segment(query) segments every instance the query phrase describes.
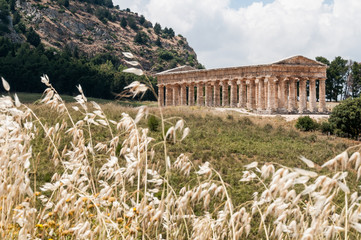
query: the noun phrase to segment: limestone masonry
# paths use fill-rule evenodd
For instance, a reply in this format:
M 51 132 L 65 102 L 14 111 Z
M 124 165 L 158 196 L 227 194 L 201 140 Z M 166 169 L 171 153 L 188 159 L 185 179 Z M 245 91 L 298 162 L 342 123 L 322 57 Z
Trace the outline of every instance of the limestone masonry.
M 296 56 L 272 64 L 240 67 L 205 70 L 197 70 L 191 67 L 187 66 L 180 67 L 156 74 L 158 81 L 158 91 L 159 102 L 161 106 L 169 106 L 186 105 L 235 107 L 246 108 L 257 112 L 266 113 L 314 113 L 318 112 L 322 113 L 326 112 L 325 91 L 326 70 L 327 66 L 321 63 L 302 56 Z

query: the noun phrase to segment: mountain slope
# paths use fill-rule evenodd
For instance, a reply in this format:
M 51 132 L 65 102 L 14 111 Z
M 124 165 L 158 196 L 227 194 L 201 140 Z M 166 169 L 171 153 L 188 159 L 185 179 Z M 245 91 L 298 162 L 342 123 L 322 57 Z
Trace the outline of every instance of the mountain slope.
M 14 41 L 29 41 L 29 31 L 23 28 L 33 30 L 36 34 L 40 36 L 41 42 L 47 47 L 51 47 L 57 49 L 65 49 L 77 54 L 84 54 L 90 57 L 107 53 L 119 58 L 121 62 L 125 64 L 121 52 L 125 51 L 129 51 L 136 55 L 138 61 L 140 61 L 145 70 L 152 72 L 158 72 L 185 64 L 197 67 L 202 67 L 197 60 L 196 54 L 193 49 L 189 46 L 186 39 L 180 35 L 176 36 L 171 28 L 166 28 L 162 29 L 158 23 L 154 25 L 145 19 L 144 17 L 126 10 L 119 10 L 113 7 L 110 1 L 108 0 L 106 6 L 99 5 L 100 1 L 91 3 L 83 1 L 72 1 L 64 0 L 52 1 L 48 0 L 30 1 L 24 1 L 18 0 L 15 5 L 9 25 L 10 33 L 5 33 Z M 9 0 L 11 5 L 13 0 Z

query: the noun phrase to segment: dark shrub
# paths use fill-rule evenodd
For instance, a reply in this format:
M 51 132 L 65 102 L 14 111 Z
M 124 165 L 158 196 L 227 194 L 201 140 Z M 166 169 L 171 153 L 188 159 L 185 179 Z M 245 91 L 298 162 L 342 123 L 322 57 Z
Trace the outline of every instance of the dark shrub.
M 334 130 L 333 126 L 329 121 L 326 121 L 322 122 L 319 126 L 319 127 L 322 133 L 327 134 L 333 134 Z
M 303 116 L 305 117 L 299 117 L 296 123 L 295 127 L 300 130 L 303 131 L 312 131 L 316 130 L 318 126 L 317 122 L 316 122 L 308 116 Z
M 342 131 L 346 136 L 351 137 L 355 139 L 358 139 L 361 132 L 361 97 L 352 99 L 350 98 L 345 100 L 333 109 L 330 117 L 329 121 L 335 128 L 339 130 L 337 132 L 340 136 Z
M 244 117 L 240 118 L 238 122 L 242 124 L 243 125 L 249 126 L 253 125 L 253 124 L 252 120 L 247 117 Z
M 273 126 L 271 124 L 267 123 L 263 128 L 264 131 L 266 132 L 270 132 L 273 128 Z
M 150 115 L 147 122 L 147 125 L 150 131 L 157 131 L 160 123 L 159 119 L 154 116 L 155 115 Z

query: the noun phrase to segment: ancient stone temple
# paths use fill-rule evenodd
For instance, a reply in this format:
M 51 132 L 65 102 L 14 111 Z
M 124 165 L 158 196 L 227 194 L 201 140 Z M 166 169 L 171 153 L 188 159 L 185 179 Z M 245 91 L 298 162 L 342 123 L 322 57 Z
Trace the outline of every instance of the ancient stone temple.
M 254 111 L 264 113 L 307 113 L 326 112 L 325 91 L 326 70 L 327 66 L 321 63 L 302 56 L 295 56 L 272 64 L 204 70 L 198 70 L 188 66 L 180 67 L 156 74 L 158 80 L 159 98 L 159 102 L 161 106 L 194 105 L 202 106 L 225 107 L 234 107 L 245 108 Z

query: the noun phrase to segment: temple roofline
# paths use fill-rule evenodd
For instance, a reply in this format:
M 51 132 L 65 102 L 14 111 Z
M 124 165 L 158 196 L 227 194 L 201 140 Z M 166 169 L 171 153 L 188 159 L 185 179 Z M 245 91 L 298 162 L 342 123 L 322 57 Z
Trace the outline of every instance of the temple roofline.
M 274 63 L 266 64 L 251 65 L 234 67 L 223 68 L 203 69 L 194 69 L 193 67 L 189 66 L 186 65 L 171 69 L 158 73 L 155 74 L 155 76 L 173 74 L 195 73 L 198 72 L 212 72 L 214 71 L 233 70 L 249 68 L 265 67 L 280 66 L 299 66 L 318 67 L 323 68 L 328 66 L 322 63 L 300 55 L 290 57 L 286 58 Z

